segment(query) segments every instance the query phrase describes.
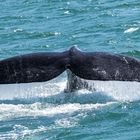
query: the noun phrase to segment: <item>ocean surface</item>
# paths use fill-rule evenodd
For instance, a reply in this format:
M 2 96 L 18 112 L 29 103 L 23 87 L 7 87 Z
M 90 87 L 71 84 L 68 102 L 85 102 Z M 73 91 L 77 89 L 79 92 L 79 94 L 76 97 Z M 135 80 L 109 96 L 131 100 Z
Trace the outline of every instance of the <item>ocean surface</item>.
M 140 140 L 140 83 L 134 82 L 111 82 L 93 81 L 96 91 L 95 93 L 84 89 L 73 93 L 64 93 L 67 79 L 65 71 L 62 75 L 48 82 L 24 84 L 0 85 L 0 140 Z M 54 0 L 0 0 L 0 60 L 13 56 L 27 53 L 47 51 L 60 51 L 68 50 L 72 45 L 76 45 L 84 51 L 103 51 L 123 54 L 135 57 L 139 59 L 140 57 L 140 0 Z

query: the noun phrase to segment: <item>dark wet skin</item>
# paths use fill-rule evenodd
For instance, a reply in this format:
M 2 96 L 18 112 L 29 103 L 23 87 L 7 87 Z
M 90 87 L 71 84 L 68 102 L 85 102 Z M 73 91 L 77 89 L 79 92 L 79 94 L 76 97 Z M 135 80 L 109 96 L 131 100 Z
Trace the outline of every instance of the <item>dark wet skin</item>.
M 79 77 L 90 80 L 107 80 L 128 81 L 136 81 L 140 82 L 140 61 L 134 58 L 133 58 L 126 56 L 101 52 L 83 52 L 76 48 L 77 47 L 72 47 L 69 51 L 61 52 L 50 52 L 34 53 L 25 55 L 17 56 L 3 60 L 0 61 L 0 84 L 22 83 L 37 82 L 41 82 L 50 80 L 56 77 L 66 70 L 69 69 L 76 75 Z
M 134 58 L 133 58 L 126 56 L 116 54 L 112 54 L 104 52 L 82 52 L 79 50 L 75 49 L 74 48 L 72 52 L 71 59 L 70 70 L 76 75 L 84 79 L 93 80 L 107 80 L 126 81 L 136 81 L 140 82 L 140 61 Z

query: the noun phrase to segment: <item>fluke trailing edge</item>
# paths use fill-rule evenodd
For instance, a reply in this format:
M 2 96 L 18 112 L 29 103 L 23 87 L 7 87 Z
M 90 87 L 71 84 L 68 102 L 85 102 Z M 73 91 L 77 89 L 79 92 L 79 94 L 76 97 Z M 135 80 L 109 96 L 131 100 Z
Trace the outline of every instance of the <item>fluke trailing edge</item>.
M 25 55 L 17 56 L 3 60 L 0 61 L 0 84 L 22 83 L 37 82 L 47 81 L 52 79 L 56 77 L 66 70 L 68 69 L 77 76 L 84 79 L 93 80 L 106 80 L 127 81 L 135 81 L 140 82 L 140 61 L 134 58 L 133 58 L 126 56 L 101 52 L 84 52 L 73 46 L 70 50 L 62 52 L 50 52 L 34 53 Z

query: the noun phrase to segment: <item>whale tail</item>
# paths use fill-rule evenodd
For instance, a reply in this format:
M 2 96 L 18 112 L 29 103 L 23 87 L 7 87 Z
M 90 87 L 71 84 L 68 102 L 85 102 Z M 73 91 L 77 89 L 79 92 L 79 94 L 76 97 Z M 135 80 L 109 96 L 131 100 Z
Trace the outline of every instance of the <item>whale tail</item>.
M 21 83 L 40 82 L 51 80 L 59 75 L 67 69 L 67 65 L 69 65 L 69 62 L 68 51 L 64 52 L 49 53 L 47 52 L 39 53 L 34 53 L 25 55 L 17 56 L 3 60 L 0 61 L 0 84 L 4 84 Z
M 35 53 L 18 56 L 17 56 L 3 60 L 0 61 L 0 84 L 22 83 L 37 82 L 41 82 L 50 80 L 56 77 L 66 70 L 67 70 L 68 76 L 68 80 L 67 87 L 69 91 L 78 90 L 84 87 L 87 87 L 87 85 L 81 78 L 89 80 L 98 80 L 107 81 L 111 80 L 122 81 L 135 81 L 140 82 L 140 61 L 136 59 L 129 57 L 121 55 L 105 53 L 106 52 L 83 52 L 76 48 L 77 47 L 71 47 L 70 50 L 62 52 L 49 52 Z
M 66 72 L 67 72 L 67 82 L 66 89 L 64 91 L 69 93 L 70 92 L 74 92 L 78 90 L 85 89 L 89 90 L 90 91 L 96 91 L 94 87 L 94 84 L 91 85 L 89 81 L 81 78 L 77 76 L 73 73 L 72 72 L 72 71 L 68 69 Z
M 74 73 L 70 72 L 72 71 L 68 69 L 66 72 L 67 72 L 67 83 L 66 87 L 65 92 L 74 92 L 78 90 L 82 89 L 82 83 L 81 79 L 77 77 Z

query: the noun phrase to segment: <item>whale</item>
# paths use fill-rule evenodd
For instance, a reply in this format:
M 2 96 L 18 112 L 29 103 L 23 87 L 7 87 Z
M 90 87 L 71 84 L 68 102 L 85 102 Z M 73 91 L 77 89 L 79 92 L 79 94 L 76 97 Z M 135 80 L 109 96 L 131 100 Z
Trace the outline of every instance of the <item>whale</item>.
M 67 64 L 69 64 L 68 51 L 64 51 L 66 52 L 48 52 L 34 53 L 17 56 L 16 56 L 2 60 L 0 62 L 0 84 L 4 84 L 21 83 L 40 82 L 42 82 L 50 80 L 56 77 L 66 70 Z
M 88 52 L 82 51 L 77 47 L 73 46 L 68 50 L 61 52 L 45 52 L 33 53 L 16 56 L 10 58 L 4 59 L 0 61 L 0 84 L 26 83 L 37 82 L 41 82 L 48 81 L 54 78 L 55 78 L 65 71 L 67 72 L 67 87 L 68 91 L 73 91 L 78 90 L 84 86 L 86 88 L 88 87 L 86 82 L 84 82 L 80 79 L 90 80 L 109 81 L 131 81 L 140 82 L 140 60 L 132 57 L 119 54 L 104 52 Z

